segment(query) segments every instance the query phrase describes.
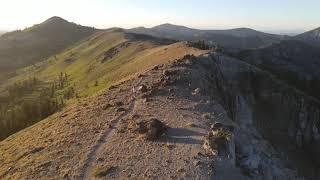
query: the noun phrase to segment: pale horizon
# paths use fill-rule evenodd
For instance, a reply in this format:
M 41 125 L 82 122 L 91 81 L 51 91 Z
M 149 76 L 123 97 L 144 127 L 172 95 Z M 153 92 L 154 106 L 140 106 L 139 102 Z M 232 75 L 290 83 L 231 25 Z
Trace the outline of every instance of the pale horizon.
M 279 2 L 274 0 L 266 2 L 258 2 L 254 0 L 240 1 L 232 0 L 228 0 L 224 2 L 204 0 L 196 1 L 191 0 L 187 1 L 178 0 L 172 1 L 167 0 L 159 2 L 142 0 L 136 1 L 122 0 L 117 2 L 109 0 L 94 0 L 89 2 L 84 0 L 70 0 L 65 2 L 61 0 L 49 1 L 44 2 L 37 0 L 24 1 L 12 0 L 5 0 L 1 2 L 0 21 L 0 30 L 11 31 L 25 28 L 40 23 L 53 16 L 58 16 L 71 22 L 87 26 L 103 29 L 114 27 L 125 28 L 125 29 L 143 26 L 144 27 L 151 27 L 166 23 L 185 26 L 198 29 L 228 29 L 244 27 L 266 32 L 281 34 L 295 34 L 300 33 L 320 27 L 320 17 L 316 8 L 320 6 L 320 2 L 313 0 L 309 0 L 308 3 L 296 0 L 291 1 L 287 0 Z

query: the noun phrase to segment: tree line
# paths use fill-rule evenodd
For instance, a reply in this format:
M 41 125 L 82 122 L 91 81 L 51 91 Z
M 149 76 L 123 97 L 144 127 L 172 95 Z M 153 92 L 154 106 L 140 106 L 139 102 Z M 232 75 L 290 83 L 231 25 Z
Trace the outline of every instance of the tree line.
M 69 81 L 69 76 L 65 73 L 61 73 L 57 78 L 57 79 L 50 83 L 42 82 L 38 78 L 34 77 L 24 80 L 16 82 L 8 86 L 5 93 L 0 94 L 0 140 L 1 140 L 16 132 L 37 122 L 62 109 L 65 105 L 65 101 L 76 96 L 76 94 L 73 86 L 70 86 Z

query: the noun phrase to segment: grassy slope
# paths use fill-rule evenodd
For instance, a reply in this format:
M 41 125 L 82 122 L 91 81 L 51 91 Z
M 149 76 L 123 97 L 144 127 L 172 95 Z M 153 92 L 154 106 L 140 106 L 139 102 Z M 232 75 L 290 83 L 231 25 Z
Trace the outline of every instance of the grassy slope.
M 18 71 L 18 75 L 13 78 L 8 80 L 6 84 L 10 84 L 16 81 L 35 76 L 45 81 L 51 81 L 58 77 L 61 72 L 67 73 L 70 78 L 69 86 L 75 86 L 80 96 L 85 97 L 89 96 L 100 90 L 109 86 L 112 84 L 122 80 L 147 69 L 157 64 L 182 57 L 187 54 L 200 53 L 200 51 L 192 48 L 187 47 L 182 43 L 178 43 L 167 46 L 158 43 L 151 40 L 131 40 L 127 38 L 125 33 L 115 30 L 108 30 L 110 31 L 99 32 L 92 36 L 86 41 L 69 49 L 58 55 L 51 57 L 46 61 L 35 65 L 24 68 Z M 99 58 L 103 53 L 116 46 L 124 42 L 130 42 L 128 47 L 121 49 L 120 53 L 116 54 L 113 58 L 102 63 Z M 73 58 L 72 63 L 65 60 L 69 58 Z M 99 86 L 95 86 L 97 80 Z
M 82 98 L 91 96 L 101 90 L 119 82 L 129 79 L 133 76 L 147 70 L 156 65 L 165 63 L 171 60 L 179 59 L 188 54 L 198 55 L 204 52 L 187 46 L 185 43 L 177 43 L 169 45 L 164 45 L 156 39 L 145 37 L 141 38 L 131 37 L 135 35 L 129 35 L 117 30 L 106 30 L 95 34 L 88 38 L 88 40 L 73 46 L 61 53 L 53 56 L 44 61 L 17 71 L 17 75 L 9 79 L 0 86 L 0 95 L 5 94 L 7 86 L 13 83 L 36 77 L 42 82 L 37 88 L 40 90 L 25 95 L 20 102 L 30 99 L 38 97 L 41 89 L 50 88 L 50 83 L 57 80 L 61 73 L 68 75 L 68 84 L 63 89 L 59 89 L 55 96 L 57 98 L 63 97 L 65 93 L 71 88 L 75 89 L 75 93 L 71 98 L 65 99 L 67 104 L 71 104 Z M 120 45 L 121 49 L 111 58 L 101 63 L 101 57 L 115 47 L 119 47 Z M 41 119 L 35 120 L 31 119 L 27 121 L 32 123 L 23 127 L 29 126 Z M 124 48 L 121 44 L 127 44 Z
M 97 31 L 93 28 L 78 25 L 67 21 L 61 18 L 57 17 L 53 17 L 40 24 L 25 29 L 21 31 L 16 31 L 7 33 L 0 36 L 0 73 L 4 77 L 3 73 L 6 72 L 8 73 L 22 67 L 24 67 L 41 61 L 52 55 L 60 52 L 66 48 L 82 39 L 91 35 Z

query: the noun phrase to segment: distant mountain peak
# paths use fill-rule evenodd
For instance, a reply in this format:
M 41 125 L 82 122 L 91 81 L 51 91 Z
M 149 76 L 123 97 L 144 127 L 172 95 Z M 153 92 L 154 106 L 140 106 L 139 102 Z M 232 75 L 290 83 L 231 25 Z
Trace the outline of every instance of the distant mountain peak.
M 170 23 L 165 23 L 163 24 L 159 24 L 161 25 L 154 26 L 154 28 L 157 27 L 167 27 L 174 26 L 174 27 L 178 26 Z
M 310 31 L 306 32 L 296 36 L 296 37 L 293 38 L 299 40 L 300 40 L 305 42 L 313 46 L 315 46 L 320 47 L 320 27 L 315 29 L 314 29 Z
M 176 29 L 178 28 L 183 29 L 181 28 L 186 29 L 191 29 L 185 26 L 177 25 L 176 25 L 169 23 L 164 23 L 166 24 L 157 25 L 159 26 L 154 26 L 153 29 Z
M 68 21 L 62 18 L 57 16 L 54 16 L 50 18 L 43 22 L 43 24 L 59 23 L 62 23 L 60 22 L 65 23 L 70 23 Z
M 298 36 L 309 34 L 311 34 L 315 33 L 320 32 L 320 27 L 319 27 L 317 28 L 316 28 L 312 30 L 306 32 L 299 35 Z

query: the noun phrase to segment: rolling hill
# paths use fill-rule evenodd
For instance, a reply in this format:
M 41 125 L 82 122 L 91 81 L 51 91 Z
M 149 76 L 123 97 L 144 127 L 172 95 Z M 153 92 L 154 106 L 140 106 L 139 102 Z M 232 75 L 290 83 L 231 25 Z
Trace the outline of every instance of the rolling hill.
M 10 71 L 39 62 L 44 60 L 48 57 L 57 53 L 72 45 L 76 42 L 82 39 L 87 37 L 97 31 L 93 28 L 81 26 L 67 21 L 59 17 L 53 17 L 42 23 L 26 29 L 7 33 L 0 37 L 0 69 L 1 73 Z
M 302 41 L 309 44 L 313 46 L 317 46 L 320 47 L 320 27 L 318 28 L 317 28 L 313 30 L 303 33 L 294 37 L 294 39 Z
M 104 89 L 135 74 L 145 70 L 159 63 L 183 57 L 187 54 L 198 54 L 202 52 L 193 48 L 188 47 L 186 43 L 175 43 L 175 41 L 155 38 L 150 36 L 124 33 L 121 29 L 109 29 L 111 30 L 100 31 L 87 38 L 87 40 L 77 44 L 61 53 L 50 57 L 46 60 L 24 68 L 17 70 L 15 76 L 3 82 L 0 86 L 0 93 L 2 100 L 0 107 L 1 123 L 0 128 L 5 130 L 0 133 L 2 139 L 13 133 L 30 125 L 61 109 L 65 104 L 69 104 L 94 94 L 100 90 Z M 14 114 L 24 114 L 20 117 L 14 116 Z
M 148 28 L 140 27 L 128 30 L 128 32 L 151 35 L 158 37 L 175 39 L 180 40 L 188 40 L 193 41 L 204 40 L 208 43 L 212 45 L 218 44 L 226 48 L 237 49 L 242 49 L 255 48 L 268 45 L 275 42 L 279 42 L 284 37 L 280 35 L 269 34 L 257 31 L 252 29 L 246 28 L 241 28 L 226 30 L 201 30 L 189 28 L 184 26 L 180 26 L 169 24 L 164 24 L 162 25 L 156 26 L 152 28 Z

